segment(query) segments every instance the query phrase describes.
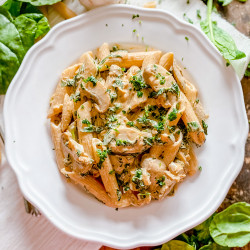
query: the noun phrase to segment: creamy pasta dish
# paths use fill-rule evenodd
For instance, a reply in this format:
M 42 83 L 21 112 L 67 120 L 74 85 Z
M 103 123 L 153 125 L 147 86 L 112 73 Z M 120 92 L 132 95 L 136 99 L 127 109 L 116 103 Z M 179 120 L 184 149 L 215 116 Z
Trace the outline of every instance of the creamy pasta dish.
M 176 185 L 181 182 L 189 175 L 193 175 L 198 170 L 198 164 L 193 149 L 193 145 L 201 146 L 205 142 L 207 131 L 206 116 L 197 95 L 197 88 L 184 76 L 183 71 L 174 58 L 174 54 L 170 52 L 164 53 L 158 50 L 140 51 L 128 51 L 118 45 L 112 47 L 105 43 L 95 51 L 88 51 L 81 56 L 77 63 L 64 70 L 61 75 L 60 80 L 50 101 L 50 108 L 48 114 L 50 120 L 52 137 L 55 149 L 57 164 L 62 174 L 67 178 L 78 184 L 107 206 L 118 208 L 130 206 L 141 206 L 149 203 L 153 200 L 160 200 L 169 195 L 173 195 Z

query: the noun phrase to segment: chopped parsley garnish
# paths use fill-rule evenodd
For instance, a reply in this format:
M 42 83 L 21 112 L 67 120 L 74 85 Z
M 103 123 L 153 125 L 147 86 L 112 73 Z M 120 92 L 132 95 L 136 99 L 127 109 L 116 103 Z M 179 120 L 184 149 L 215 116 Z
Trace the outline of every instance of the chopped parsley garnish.
M 82 119 L 82 124 L 91 125 L 91 122 L 86 119 L 84 119 L 83 121 Z
M 188 17 L 187 16 L 185 12 L 183 15 L 183 19 L 191 24 L 193 24 L 193 21 Z
M 117 54 L 110 54 L 110 55 L 101 60 L 99 64 L 100 65 L 104 64 L 107 59 L 112 58 L 122 58 L 122 56 Z
M 112 86 L 115 87 L 121 87 L 123 90 L 123 83 L 120 79 L 116 79 L 113 84 Z
M 130 121 L 125 124 L 128 125 L 130 127 L 134 127 L 134 122 L 132 121 Z
M 141 91 L 137 91 L 137 97 L 141 98 L 143 96 L 143 92 Z
M 81 99 L 80 92 L 76 92 L 76 93 L 71 95 L 70 98 L 72 100 L 75 102 L 81 101 Z
M 132 181 L 135 185 L 136 183 L 136 189 L 140 189 L 145 187 L 144 183 L 142 179 L 142 171 L 141 169 L 137 169 L 134 176 L 132 177 Z
M 143 193 L 139 193 L 138 196 L 140 196 L 141 199 L 144 199 L 152 193 L 146 192 Z
M 102 165 L 105 160 L 108 156 L 109 150 L 104 150 L 102 151 L 101 149 L 97 149 L 97 153 L 99 157 L 100 160 L 99 161 L 97 165 L 98 168 L 101 168 Z
M 189 41 L 188 40 L 190 39 L 186 36 L 185 35 L 185 40 Z
M 115 173 L 115 170 L 111 170 L 110 172 L 109 170 L 109 174 L 111 174 Z
M 61 83 L 61 87 L 66 87 L 66 86 L 70 87 L 74 86 L 72 87 L 75 87 L 75 80 L 73 79 L 65 79 L 67 80 L 62 80 Z
M 202 120 L 202 125 L 205 135 L 207 135 L 207 133 L 208 125 L 206 124 L 204 120 Z
M 201 19 L 202 18 L 200 12 L 199 8 L 198 10 L 197 8 L 196 14 L 198 19 Z
M 119 146 L 126 146 L 132 143 L 127 140 L 123 140 L 119 139 L 117 140 L 116 141 L 116 145 Z
M 147 144 L 151 146 L 153 145 L 155 138 L 156 137 L 145 137 L 143 140 L 145 144 Z
M 196 97 L 195 103 L 198 104 L 199 103 L 199 99 L 197 98 Z
M 132 17 L 132 19 L 139 18 L 139 14 L 133 14 Z
M 121 111 L 123 112 L 121 113 L 126 114 L 126 111 L 124 110 Z
M 136 29 L 133 29 L 133 33 L 137 32 L 136 31 Z
M 157 180 L 157 184 L 161 187 L 165 185 L 165 176 L 160 177 L 159 179 L 155 179 Z
M 202 171 L 202 166 L 200 166 L 198 167 L 199 171 Z
M 158 92 L 154 91 L 150 92 L 148 97 L 151 98 L 156 98 L 160 95 L 166 92 L 166 90 L 165 89 L 161 89 L 157 91 Z
M 79 158 L 82 152 L 79 150 L 78 149 L 76 153 Z
M 169 92 L 176 94 L 178 97 L 180 93 L 180 91 L 179 87 L 177 83 L 173 83 L 175 84 L 172 84 L 171 88 L 168 89 L 168 93 Z
M 133 84 L 135 92 L 136 91 L 141 91 L 143 89 L 148 87 L 148 86 L 145 82 L 142 76 L 142 72 L 140 71 L 139 70 L 138 74 L 135 75 L 131 77 L 130 82 L 131 83 Z
M 168 120 L 171 121 L 175 121 L 173 120 L 177 119 L 178 110 L 175 108 L 174 107 L 172 111 L 168 116 Z
M 117 197 L 118 201 L 120 201 L 122 196 L 122 192 L 118 189 L 117 190 Z
M 95 85 L 96 87 L 97 80 L 94 76 L 90 76 L 86 79 L 84 79 L 84 82 L 88 83 L 86 82 L 92 82 L 94 87 Z
M 193 122 L 187 123 L 188 127 L 187 130 L 190 132 L 194 132 L 199 130 L 199 126 L 197 122 L 195 121 Z
M 154 126 L 157 130 L 159 132 L 164 130 L 164 122 L 160 121 L 161 122 L 157 122 L 159 123 L 155 126 Z

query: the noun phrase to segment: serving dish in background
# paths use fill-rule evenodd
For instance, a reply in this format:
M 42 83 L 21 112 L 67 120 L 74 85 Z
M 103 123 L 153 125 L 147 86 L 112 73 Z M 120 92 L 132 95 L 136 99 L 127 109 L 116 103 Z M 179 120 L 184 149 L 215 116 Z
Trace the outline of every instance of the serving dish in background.
M 17 176 L 22 192 L 52 223 L 65 232 L 81 239 L 100 242 L 106 245 L 122 248 L 130 248 L 145 245 L 156 245 L 167 241 L 200 223 L 212 214 L 224 199 L 229 188 L 241 169 L 244 155 L 244 146 L 248 130 L 248 126 L 240 83 L 232 67 L 227 67 L 224 60 L 216 49 L 200 31 L 191 25 L 178 20 L 166 11 L 144 9 L 120 5 L 111 5 L 90 11 L 82 15 L 57 25 L 39 42 L 28 52 L 18 72 L 12 82 L 7 93 L 4 106 L 4 120 L 6 136 L 6 155 Z M 154 202 L 146 207 L 121 209 L 117 211 L 102 204 L 64 179 L 58 172 L 54 156 L 53 146 L 50 137 L 49 124 L 47 120 L 48 101 L 54 90 L 63 69 L 75 62 L 81 53 L 99 47 L 103 42 L 114 43 L 136 43 L 148 45 L 164 51 L 173 51 L 177 60 L 181 61 L 193 79 L 199 91 L 199 97 L 210 117 L 208 121 L 209 130 L 207 140 L 204 146 L 195 150 L 202 168 L 202 172 L 188 179 L 178 188 L 176 195 L 159 202 Z M 139 18 L 132 19 L 133 14 L 139 14 Z

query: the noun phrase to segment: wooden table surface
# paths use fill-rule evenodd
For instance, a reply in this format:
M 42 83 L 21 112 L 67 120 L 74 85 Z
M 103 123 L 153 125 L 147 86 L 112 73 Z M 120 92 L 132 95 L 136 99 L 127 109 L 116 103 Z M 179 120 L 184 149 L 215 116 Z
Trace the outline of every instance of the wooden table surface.
M 245 147 L 245 158 L 243 167 L 239 175 L 231 187 L 225 199 L 220 208 L 223 209 L 236 202 L 243 201 L 250 203 L 250 181 L 249 183 L 250 177 L 250 135 L 249 133 L 246 145 L 242 145 L 242 147 Z M 250 38 L 250 0 L 245 3 L 241 3 L 235 0 L 227 6 L 223 7 L 219 7 L 219 11 L 224 18 L 234 25 L 241 32 Z M 244 77 L 241 82 L 243 90 L 244 97 L 246 110 L 248 116 L 248 120 L 250 120 L 250 77 Z M 135 250 L 148 250 L 153 248 L 147 247 L 143 247 L 139 248 L 135 248 Z M 101 250 L 110 250 L 114 248 L 112 248 L 102 246 Z M 249 249 L 249 246 L 245 249 Z

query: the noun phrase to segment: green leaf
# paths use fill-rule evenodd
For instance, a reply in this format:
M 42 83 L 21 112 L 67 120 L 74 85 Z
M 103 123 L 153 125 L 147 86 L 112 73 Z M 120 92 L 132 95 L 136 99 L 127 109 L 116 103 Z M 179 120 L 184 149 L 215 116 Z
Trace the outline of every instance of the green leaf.
M 214 215 L 211 216 L 205 221 L 199 225 L 194 228 L 195 232 L 196 232 L 198 241 L 202 242 L 204 244 L 208 244 L 208 243 L 211 239 L 210 233 L 209 231 L 209 227 Z
M 8 0 L 3 4 L 3 8 L 4 8 L 9 11 L 10 14 L 15 17 L 19 15 L 20 15 L 21 8 L 22 6 L 22 2 L 12 0 Z
M 232 2 L 232 0 L 218 0 L 218 2 L 224 6 L 225 6 Z
M 209 244 L 204 246 L 198 249 L 201 250 L 228 250 L 231 248 L 221 246 L 215 243 L 216 242 L 211 243 L 211 241 Z
M 246 245 L 250 240 L 250 204 L 244 202 L 240 202 L 232 205 L 223 211 L 215 215 L 209 227 L 210 233 L 214 241 L 218 244 L 222 246 L 235 247 L 242 247 Z
M 30 3 L 31 4 L 35 6 L 51 5 L 61 1 L 62 0 L 20 0 L 18 1 Z
M 243 58 L 246 56 L 245 53 L 238 50 L 234 41 L 228 33 L 218 27 L 216 22 L 212 22 L 211 24 L 211 28 L 210 28 L 208 19 L 205 20 L 200 23 L 201 28 L 203 31 L 214 44 L 222 54 L 225 59 L 228 60 L 235 60 Z
M 15 26 L 6 16 L 2 14 L 2 13 L 6 11 L 5 9 L 0 15 L 0 42 L 4 44 L 6 46 L 14 53 L 17 55 L 19 62 L 21 62 L 25 54 L 24 47 L 23 49 L 22 41 L 20 35 Z M 0 12 L 2 8 L 0 6 Z
M 0 41 L 0 95 L 5 94 L 10 83 L 15 74 L 18 69 L 20 65 L 19 61 L 16 54 L 12 52 L 9 48 L 2 43 Z
M 192 246 L 182 241 L 176 240 L 172 240 L 168 242 L 164 244 L 163 243 L 161 250 L 194 250 L 196 249 Z
M 10 13 L 6 8 L 11 9 L 15 4 L 14 0 L 11 2 L 9 0 L 4 7 L 0 7 L 0 63 L 0 93 L 5 94 L 10 83 L 21 63 L 25 54 L 34 43 L 36 38 L 43 36 L 47 33 L 49 29 L 49 25 L 47 19 L 41 14 L 34 13 L 30 14 L 24 14 L 20 15 L 13 19 Z M 20 10 L 13 7 L 13 12 L 15 8 L 17 15 Z
M 248 77 L 250 77 L 250 61 L 245 72 L 245 76 Z

